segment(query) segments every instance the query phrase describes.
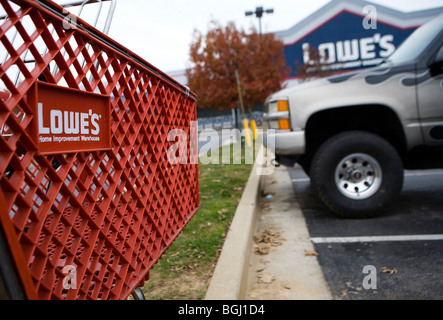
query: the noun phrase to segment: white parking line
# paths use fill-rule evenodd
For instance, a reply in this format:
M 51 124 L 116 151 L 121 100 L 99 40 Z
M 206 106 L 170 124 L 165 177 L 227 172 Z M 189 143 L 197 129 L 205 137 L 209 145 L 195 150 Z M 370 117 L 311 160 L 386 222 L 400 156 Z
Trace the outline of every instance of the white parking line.
M 380 236 L 371 236 L 349 237 L 312 237 L 311 240 L 314 243 L 344 243 L 367 242 L 393 241 L 422 241 L 439 240 L 443 240 L 443 234 L 427 234 L 429 235 L 423 234 L 425 235 L 402 235 Z
M 292 179 L 292 182 L 305 182 L 310 181 L 310 178 L 301 178 L 297 179 Z
M 443 175 L 443 170 L 434 170 L 430 171 L 426 171 L 410 172 L 406 172 L 404 175 L 405 177 L 420 176 L 439 175 Z
M 432 170 L 428 171 L 424 171 L 410 172 L 405 172 L 404 176 L 407 177 L 411 177 L 428 176 L 443 175 L 443 170 Z M 310 178 L 293 178 L 295 179 L 291 179 L 293 183 L 302 182 L 306 182 L 310 181 Z

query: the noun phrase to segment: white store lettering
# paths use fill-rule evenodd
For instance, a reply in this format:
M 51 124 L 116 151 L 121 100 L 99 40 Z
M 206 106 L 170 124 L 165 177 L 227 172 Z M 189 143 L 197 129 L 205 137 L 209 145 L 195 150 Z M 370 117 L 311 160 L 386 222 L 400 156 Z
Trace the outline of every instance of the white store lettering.
M 38 124 L 39 134 L 80 134 L 89 134 L 98 135 L 100 132 L 100 127 L 98 121 L 101 117 L 101 115 L 95 113 L 94 114 L 90 108 L 88 113 L 80 112 L 66 111 L 62 112 L 61 110 L 51 109 L 50 112 L 50 120 L 49 127 L 44 127 L 43 110 L 43 104 L 38 102 Z
M 380 33 L 376 33 L 371 37 L 333 42 L 324 43 L 318 44 L 318 50 L 321 58 L 321 62 L 324 63 L 329 64 L 337 62 L 343 62 L 373 59 L 377 57 L 377 46 L 379 49 L 378 54 L 381 58 L 385 58 L 391 55 L 396 49 L 393 43 L 394 38 L 393 34 L 389 34 L 381 36 Z M 310 58 L 309 53 L 309 43 L 302 43 L 303 57 L 303 62 L 313 64 L 313 62 Z

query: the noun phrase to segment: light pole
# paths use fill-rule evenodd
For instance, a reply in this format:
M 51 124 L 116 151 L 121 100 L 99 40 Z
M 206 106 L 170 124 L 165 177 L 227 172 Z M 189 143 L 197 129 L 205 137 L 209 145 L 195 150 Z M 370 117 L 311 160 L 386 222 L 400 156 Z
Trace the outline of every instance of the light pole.
M 239 98 L 241 105 L 244 119 L 243 120 L 243 125 L 245 130 L 246 136 L 245 134 L 245 139 L 249 147 L 252 143 L 249 134 L 249 130 L 248 121 L 244 113 L 242 102 L 242 97 L 241 93 L 240 80 L 238 70 L 236 70 L 236 78 L 239 96 Z M 246 11 L 244 16 L 252 16 L 254 13 L 259 20 L 259 35 L 262 36 L 262 30 L 261 19 L 264 13 L 272 14 L 275 11 L 272 9 L 268 9 L 264 10 L 262 6 L 256 8 L 255 12 L 251 11 Z M 256 129 L 257 129 L 256 125 L 255 120 L 251 119 L 251 123 L 252 139 L 255 140 L 256 136 Z M 251 109 L 248 110 L 251 116 Z
M 264 10 L 263 7 L 256 7 L 256 8 L 255 12 L 251 11 L 247 11 L 245 12 L 245 16 L 250 16 L 254 14 L 256 15 L 256 16 L 259 20 L 259 34 L 262 34 L 261 17 L 262 19 L 263 14 L 266 13 L 270 14 L 274 12 L 274 10 L 272 9 L 268 9 Z

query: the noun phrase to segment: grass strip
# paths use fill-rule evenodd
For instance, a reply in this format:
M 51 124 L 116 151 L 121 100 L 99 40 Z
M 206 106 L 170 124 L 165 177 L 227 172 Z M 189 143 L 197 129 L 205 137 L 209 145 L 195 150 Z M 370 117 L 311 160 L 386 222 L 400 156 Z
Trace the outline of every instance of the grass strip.
M 219 155 L 219 163 L 211 164 L 199 164 L 200 208 L 182 232 L 150 272 L 150 279 L 145 284 L 143 291 L 147 300 L 194 300 L 203 299 L 207 289 L 227 232 L 249 176 L 252 166 L 245 159 L 244 150 L 247 150 L 242 142 L 241 147 L 241 163 L 236 165 L 239 154 L 234 152 L 237 145 L 221 147 L 218 151 Z M 222 154 L 229 151 L 230 159 L 229 164 L 222 164 Z

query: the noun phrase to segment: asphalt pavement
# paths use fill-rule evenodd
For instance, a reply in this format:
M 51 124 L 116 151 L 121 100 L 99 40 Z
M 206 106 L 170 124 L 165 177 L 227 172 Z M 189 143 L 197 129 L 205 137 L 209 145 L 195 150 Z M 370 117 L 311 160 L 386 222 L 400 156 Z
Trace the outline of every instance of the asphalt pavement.
M 356 300 L 383 299 L 439 300 L 443 298 L 443 224 L 443 170 L 405 171 L 405 176 L 403 189 L 398 199 L 379 216 L 375 218 L 358 220 L 339 218 L 327 211 L 312 192 L 309 179 L 297 165 L 289 171 L 296 199 L 306 220 L 311 240 L 318 254 L 317 258 L 334 299 Z M 377 286 L 366 289 L 364 285 L 369 275 Z M 364 271 L 365 266 L 370 266 L 372 272 Z

